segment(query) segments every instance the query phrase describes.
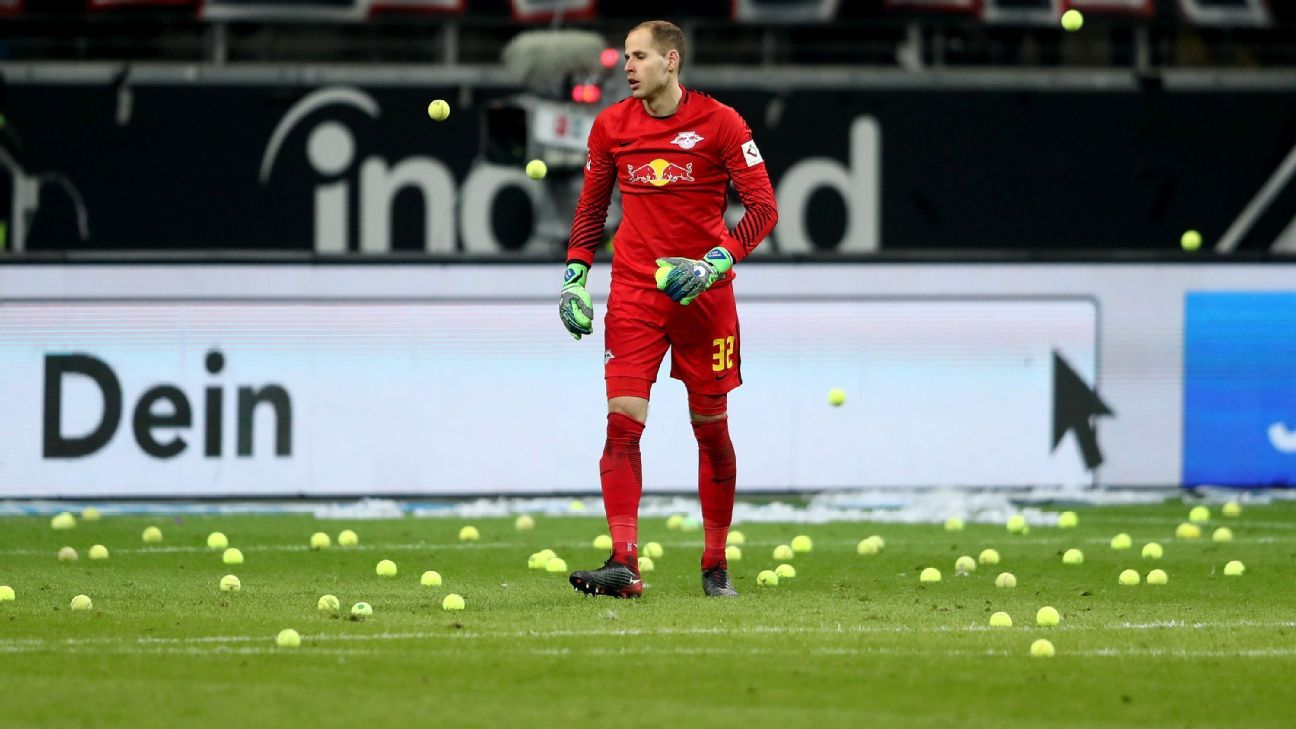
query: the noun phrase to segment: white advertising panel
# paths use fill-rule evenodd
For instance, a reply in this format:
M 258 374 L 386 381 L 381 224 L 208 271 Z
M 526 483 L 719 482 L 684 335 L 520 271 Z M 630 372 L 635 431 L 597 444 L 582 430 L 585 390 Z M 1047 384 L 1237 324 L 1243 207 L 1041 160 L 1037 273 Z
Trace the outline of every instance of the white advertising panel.
M 605 427 L 601 317 L 608 287 L 607 266 L 596 266 L 591 285 L 598 315 L 595 336 L 574 343 L 557 322 L 554 265 L 7 265 L 0 274 L 0 497 L 530 494 L 596 492 Z M 739 456 L 739 488 L 749 492 L 874 487 L 1162 486 L 1179 483 L 1184 470 L 1184 304 L 1190 291 L 1290 291 L 1296 276 L 1288 265 L 862 264 L 751 264 L 738 277 L 743 386 L 730 396 L 730 427 Z M 668 359 L 656 384 L 642 451 L 647 492 L 694 490 L 696 454 L 682 384 L 668 378 Z M 1198 327 L 1204 353 L 1229 332 Z M 1195 457 L 1202 473 L 1232 473 L 1224 462 Z M 826 397 L 835 386 L 846 392 L 846 404 L 832 408 Z M 1196 420 L 1207 433 L 1216 414 L 1203 411 Z M 1228 387 L 1215 376 L 1197 389 Z

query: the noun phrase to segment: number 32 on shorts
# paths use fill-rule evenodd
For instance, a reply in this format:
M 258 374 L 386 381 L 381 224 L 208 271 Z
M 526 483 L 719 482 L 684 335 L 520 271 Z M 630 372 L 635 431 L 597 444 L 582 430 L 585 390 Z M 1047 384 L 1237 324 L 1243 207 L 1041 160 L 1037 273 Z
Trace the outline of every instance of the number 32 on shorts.
M 725 338 L 718 338 L 712 341 L 715 349 L 712 355 L 713 364 L 711 369 L 715 372 L 721 372 L 734 367 L 734 361 L 733 356 L 734 352 L 735 336 L 729 336 Z

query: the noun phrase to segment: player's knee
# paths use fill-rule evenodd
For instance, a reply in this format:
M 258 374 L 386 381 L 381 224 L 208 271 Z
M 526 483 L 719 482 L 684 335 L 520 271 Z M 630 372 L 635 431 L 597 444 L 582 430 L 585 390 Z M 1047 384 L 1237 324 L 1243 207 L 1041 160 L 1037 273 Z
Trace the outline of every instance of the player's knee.
M 643 397 L 612 397 L 608 401 L 608 414 L 617 413 L 629 417 L 639 423 L 646 423 L 648 408 L 648 400 Z
M 689 391 L 688 398 L 690 415 L 692 422 L 711 422 L 727 418 L 727 394 L 721 394 L 717 395 L 696 393 Z

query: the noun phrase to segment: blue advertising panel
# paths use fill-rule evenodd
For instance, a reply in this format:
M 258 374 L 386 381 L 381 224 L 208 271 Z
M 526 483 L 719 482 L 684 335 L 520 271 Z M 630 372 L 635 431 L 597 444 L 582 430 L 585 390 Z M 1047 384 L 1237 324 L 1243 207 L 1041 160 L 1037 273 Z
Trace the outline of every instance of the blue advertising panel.
M 1185 326 L 1185 371 L 1183 480 L 1185 485 L 1216 484 L 1237 486 L 1296 485 L 1296 292 L 1194 292 L 1186 295 Z

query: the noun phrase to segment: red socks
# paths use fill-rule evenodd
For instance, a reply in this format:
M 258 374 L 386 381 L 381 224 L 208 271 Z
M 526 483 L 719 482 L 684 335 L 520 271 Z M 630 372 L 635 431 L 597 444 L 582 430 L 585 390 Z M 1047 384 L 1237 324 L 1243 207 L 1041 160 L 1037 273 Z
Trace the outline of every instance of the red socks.
M 640 440 L 645 425 L 621 413 L 609 413 L 608 418 L 607 438 L 603 455 L 600 461 L 601 485 L 606 516 L 613 543 L 613 559 L 638 572 L 637 518 L 642 490 L 642 476 Z M 732 486 L 730 490 L 732 504 Z
M 736 473 L 736 458 L 727 427 L 727 419 L 706 422 L 694 422 L 692 426 L 699 446 L 699 490 L 705 534 L 705 547 L 700 567 L 705 571 L 717 566 L 728 568 L 725 558 L 726 541 L 731 521 L 735 495 Z

